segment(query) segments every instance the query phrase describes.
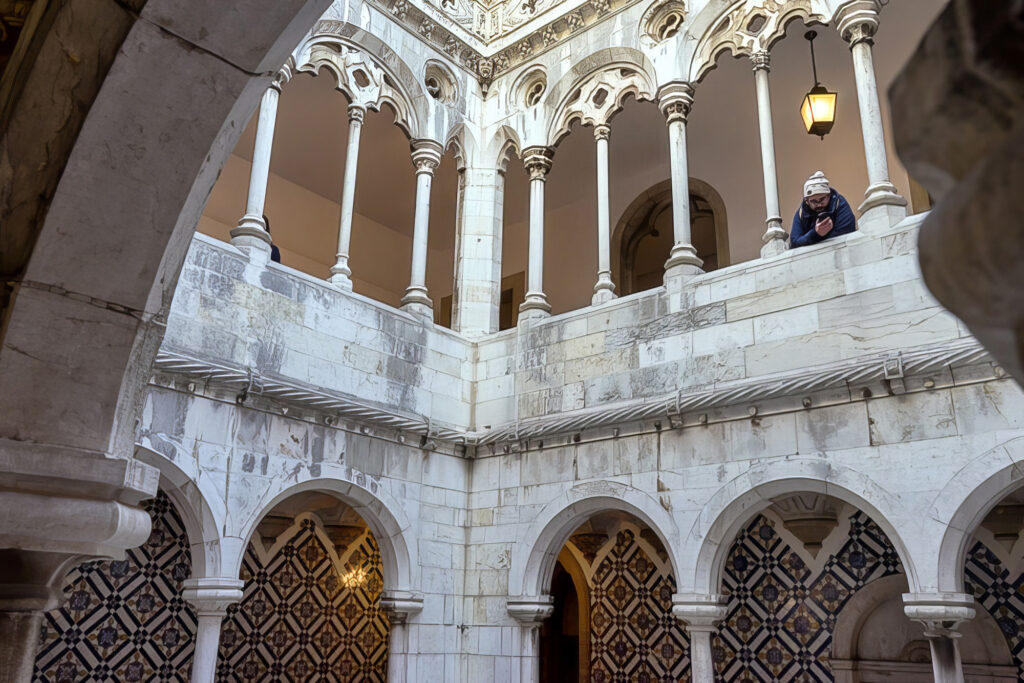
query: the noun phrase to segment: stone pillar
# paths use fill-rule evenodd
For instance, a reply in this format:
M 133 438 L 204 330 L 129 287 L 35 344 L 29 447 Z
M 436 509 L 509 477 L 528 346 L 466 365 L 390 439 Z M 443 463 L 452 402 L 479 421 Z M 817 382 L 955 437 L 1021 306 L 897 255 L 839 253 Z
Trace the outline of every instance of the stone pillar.
M 58 607 L 63 599 L 62 585 L 67 572 L 82 561 L 123 557 L 125 549 L 143 544 L 152 530 L 149 514 L 138 506 L 142 500 L 156 495 L 159 471 L 135 460 L 79 455 L 77 450 L 0 439 L 0 543 L 0 608 L 0 683 L 31 682 L 43 613 Z
M 348 108 L 349 127 L 342 193 L 338 243 L 335 265 L 331 269 L 330 281 L 344 290 L 352 291 L 351 269 L 348 264 L 353 214 L 361 128 L 366 110 L 364 106 L 352 103 Z
M 452 329 L 472 338 L 499 331 L 499 323 L 501 279 L 504 181 L 507 164 L 504 160 L 498 169 L 467 168 L 460 175 L 460 201 L 458 207 L 458 245 L 455 290 L 453 300 L 453 312 Z
M 412 141 L 412 158 L 416 171 L 416 197 L 410 283 L 401 301 L 403 309 L 432 319 L 432 302 L 428 295 L 425 282 L 428 240 L 430 194 L 433 174 L 440 162 L 443 149 L 438 142 L 426 139 Z
M 418 594 L 405 591 L 386 591 L 381 598 L 381 607 L 389 615 L 390 627 L 389 656 L 387 668 L 387 683 L 410 683 L 416 680 L 415 662 L 412 657 L 417 649 L 410 641 L 410 631 L 412 627 L 408 623 L 409 617 L 419 613 L 423 607 L 423 598 Z
M 543 289 L 544 212 L 544 191 L 546 176 L 552 165 L 553 150 L 546 147 L 530 147 L 523 151 L 524 164 L 530 176 L 529 248 L 527 290 L 524 301 L 520 306 L 520 318 L 549 316 L 551 308 Z
M 716 595 L 677 594 L 673 596 L 673 615 L 684 622 L 690 641 L 691 677 L 692 683 L 714 683 L 715 677 L 711 640 L 717 629 L 717 624 L 726 616 L 728 609 L 726 596 Z
M 184 582 L 182 598 L 197 609 L 197 632 L 190 679 L 191 683 L 211 683 L 215 682 L 220 633 L 223 618 L 226 614 L 228 607 L 242 599 L 243 595 L 244 581 L 231 578 L 193 578 Z
M 765 257 L 780 253 L 786 250 L 787 233 L 783 227 L 779 203 L 772 116 L 769 85 L 770 53 L 764 49 L 751 55 L 755 80 L 766 208 L 766 231 L 762 238 L 761 256 Z
M 958 646 L 959 633 L 957 629 L 960 623 L 973 619 L 975 615 L 974 600 L 971 595 L 959 593 L 909 593 L 903 595 L 904 611 L 907 617 L 924 625 L 924 635 L 929 641 L 935 683 L 964 683 L 963 669 Z
M 592 299 L 594 305 L 606 302 L 616 298 L 615 287 L 611 277 L 610 256 L 610 213 L 609 160 L 608 150 L 610 131 L 610 126 L 606 124 L 598 124 L 594 130 L 596 145 L 597 181 L 598 261 L 598 276 Z
M 269 260 L 271 252 L 271 238 L 263 217 L 264 213 L 278 101 L 282 86 L 290 76 L 290 72 L 282 69 L 264 94 L 259 109 L 245 214 L 231 231 L 231 243 L 247 254 L 251 262 L 257 265 L 265 265 Z
M 693 88 L 688 82 L 674 81 L 663 85 L 658 92 L 659 105 L 668 122 L 672 194 L 674 243 L 668 260 L 665 265 L 665 283 L 667 288 L 676 289 L 683 283 L 702 272 L 702 262 L 691 243 L 686 132 L 686 121 L 693 102 Z
M 858 223 L 861 230 L 883 229 L 897 222 L 906 216 L 906 199 L 899 195 L 895 186 L 890 182 L 881 113 L 872 55 L 873 38 L 878 26 L 879 0 L 854 0 L 841 7 L 836 14 L 835 23 L 844 40 L 849 43 L 853 62 L 868 178 L 868 185 L 864 200 L 859 207 L 860 217 Z
M 518 643 L 513 642 L 513 651 L 519 653 L 519 665 L 518 678 L 514 669 L 511 680 L 521 683 L 540 683 L 540 639 L 541 623 L 553 614 L 553 598 L 549 596 L 509 598 L 507 602 L 507 611 L 520 625 Z

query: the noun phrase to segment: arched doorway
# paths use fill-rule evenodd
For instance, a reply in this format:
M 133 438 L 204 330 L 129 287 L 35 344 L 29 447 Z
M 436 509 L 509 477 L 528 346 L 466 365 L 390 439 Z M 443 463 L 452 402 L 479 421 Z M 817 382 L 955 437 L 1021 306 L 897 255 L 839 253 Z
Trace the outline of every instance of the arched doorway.
M 217 673 L 219 681 L 245 681 L 277 676 L 302 681 L 315 677 L 385 682 L 387 674 L 389 620 L 381 608 L 383 577 L 380 552 L 375 537 L 363 519 L 352 508 L 326 492 L 306 491 L 282 500 L 263 517 L 249 541 L 239 577 L 245 581 L 243 600 L 229 608 L 221 633 Z
M 623 213 L 613 233 L 613 271 L 624 295 L 660 286 L 663 282 L 664 266 L 674 242 L 672 217 L 671 180 L 666 180 L 652 186 L 638 196 Z M 692 240 L 699 256 L 704 262 L 703 269 L 708 272 L 730 264 L 727 220 L 724 202 L 716 190 L 704 181 L 692 177 L 689 181 L 691 229 Z

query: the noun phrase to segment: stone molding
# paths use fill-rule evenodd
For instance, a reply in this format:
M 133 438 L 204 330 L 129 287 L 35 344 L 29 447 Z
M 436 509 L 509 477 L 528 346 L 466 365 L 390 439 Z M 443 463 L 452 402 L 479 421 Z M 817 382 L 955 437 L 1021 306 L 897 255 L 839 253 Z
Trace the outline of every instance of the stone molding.
M 924 625 L 926 637 L 958 637 L 956 630 L 961 623 L 972 620 L 976 615 L 974 596 L 962 593 L 944 593 L 903 593 L 904 611 L 907 617 Z
M 220 577 L 211 578 L 189 578 L 182 585 L 183 589 L 182 598 L 193 605 L 196 609 L 199 616 L 212 616 L 223 617 L 226 613 L 229 606 L 238 602 L 242 599 L 245 582 L 239 579 Z
M 397 623 L 406 623 L 410 617 L 415 615 L 422 611 L 424 603 L 422 594 L 405 591 L 385 591 L 381 597 L 381 608 L 389 615 L 392 624 Z
M 476 446 L 505 444 L 507 448 L 518 450 L 525 440 L 663 417 L 670 427 L 707 423 L 706 413 L 684 421 L 684 416 L 702 410 L 807 394 L 823 390 L 888 381 L 893 393 L 905 393 L 907 376 L 927 375 L 946 368 L 992 362 L 990 354 L 972 337 L 919 348 L 900 354 L 876 353 L 845 361 L 762 379 L 746 379 L 723 383 L 711 388 L 679 392 L 654 398 L 620 403 L 505 424 L 484 432 L 470 432 L 436 425 L 424 417 L 401 414 L 338 392 L 329 392 L 302 386 L 298 383 L 263 377 L 246 368 L 228 366 L 161 349 L 154 365 L 155 372 L 201 379 L 210 384 L 223 386 L 238 391 L 240 404 L 249 393 L 334 414 L 348 418 L 422 436 L 426 448 L 439 441 Z M 993 377 L 1001 375 L 994 369 Z
M 728 596 L 716 594 L 711 595 L 693 594 L 673 594 L 672 599 L 672 612 L 674 616 L 684 622 L 688 631 L 714 631 L 719 623 L 728 613 Z
M 525 626 L 533 626 L 538 625 L 552 615 L 554 609 L 553 597 L 548 595 L 540 596 L 526 596 L 508 597 L 507 602 L 507 611 L 516 621 Z

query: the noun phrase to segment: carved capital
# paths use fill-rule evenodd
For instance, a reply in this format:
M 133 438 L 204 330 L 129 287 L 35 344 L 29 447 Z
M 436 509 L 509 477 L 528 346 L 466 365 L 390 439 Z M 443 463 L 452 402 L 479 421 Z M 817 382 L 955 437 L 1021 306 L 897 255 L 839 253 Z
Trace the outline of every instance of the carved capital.
M 960 593 L 903 593 L 904 611 L 907 617 L 924 625 L 925 631 L 924 635 L 929 638 L 956 638 L 960 635 L 956 630 L 961 623 L 973 619 L 975 615 L 974 600 L 971 595 Z
M 686 122 L 687 118 L 692 106 L 694 90 L 690 83 L 682 81 L 673 81 L 662 86 L 658 92 L 659 107 L 669 124 L 678 121 Z
M 766 71 L 770 71 L 770 53 L 766 50 L 759 50 L 752 53 L 750 57 L 754 71 L 762 70 Z
M 714 594 L 710 595 L 694 594 L 675 594 L 672 598 L 672 612 L 675 617 L 685 622 L 687 631 L 712 631 L 727 614 L 728 610 L 728 598 L 722 595 Z
M 366 109 L 363 105 L 351 104 L 348 108 L 348 119 L 350 123 L 356 123 L 361 125 L 364 122 Z
M 425 139 L 418 139 L 411 142 L 412 160 L 418 174 L 424 173 L 432 175 L 436 169 L 440 162 L 443 151 L 441 144 L 433 140 Z
M 290 56 L 289 58 L 285 63 L 276 73 L 270 87 L 280 93 L 284 84 L 290 80 L 294 73 L 294 62 Z
M 224 616 L 229 606 L 240 601 L 243 597 L 244 581 L 231 578 L 193 578 L 186 580 L 183 584 L 182 598 L 196 607 L 199 616 Z
M 550 147 L 535 146 L 524 149 L 523 156 L 524 165 L 530 176 L 531 180 L 544 180 L 552 165 L 553 151 Z
M 552 615 L 554 609 L 552 596 L 538 596 L 507 598 L 507 609 L 509 614 L 523 625 L 528 626 L 538 625 Z
M 423 598 L 420 594 L 407 591 L 385 591 L 381 597 L 381 608 L 388 614 L 392 624 L 405 624 L 409 617 L 419 613 L 423 608 Z
M 595 140 L 608 140 L 610 137 L 610 126 L 607 124 L 599 124 L 594 127 L 594 134 Z
M 851 48 L 862 42 L 871 44 L 878 27 L 880 5 L 878 0 L 855 0 L 844 5 L 835 14 L 835 26 L 844 40 L 849 43 Z

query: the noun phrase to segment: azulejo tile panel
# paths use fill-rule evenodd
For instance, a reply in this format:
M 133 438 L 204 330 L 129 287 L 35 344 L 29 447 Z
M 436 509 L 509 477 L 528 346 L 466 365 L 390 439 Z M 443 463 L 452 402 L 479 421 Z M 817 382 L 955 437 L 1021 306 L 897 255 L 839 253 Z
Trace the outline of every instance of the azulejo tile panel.
M 72 570 L 66 583 L 67 601 L 63 607 L 45 615 L 33 679 L 38 683 L 161 681 L 186 683 L 189 677 L 196 630 L 196 616 L 193 608 L 181 599 L 181 583 L 192 574 L 188 540 L 180 516 L 162 490 L 156 498 L 143 504 L 152 517 L 152 531 L 145 545 L 127 552 L 124 560 L 87 562 Z
M 241 577 L 245 582 L 243 601 L 231 607 L 222 627 L 216 680 L 226 683 L 258 681 L 386 682 L 389 621 L 379 606 L 382 583 L 380 552 L 371 534 L 367 531 L 338 557 L 320 525 L 313 518 L 304 518 L 278 538 L 271 556 L 251 542 L 244 557 Z
M 1024 574 L 1013 571 L 1002 563 L 996 554 L 981 541 L 977 541 L 968 552 L 965 564 L 965 591 L 970 594 L 992 615 L 1004 636 L 1018 668 L 1018 678 L 1024 682 Z
M 738 534 L 725 565 L 723 587 L 730 596 L 728 615 L 723 621 L 713 642 L 713 655 L 719 679 L 725 683 L 812 682 L 833 680 L 829 658 L 836 617 L 854 593 L 871 581 L 903 571 L 897 553 L 881 529 L 862 512 L 857 511 L 849 517 L 849 532 L 842 545 L 814 569 L 780 537 L 771 521 L 760 515 Z

